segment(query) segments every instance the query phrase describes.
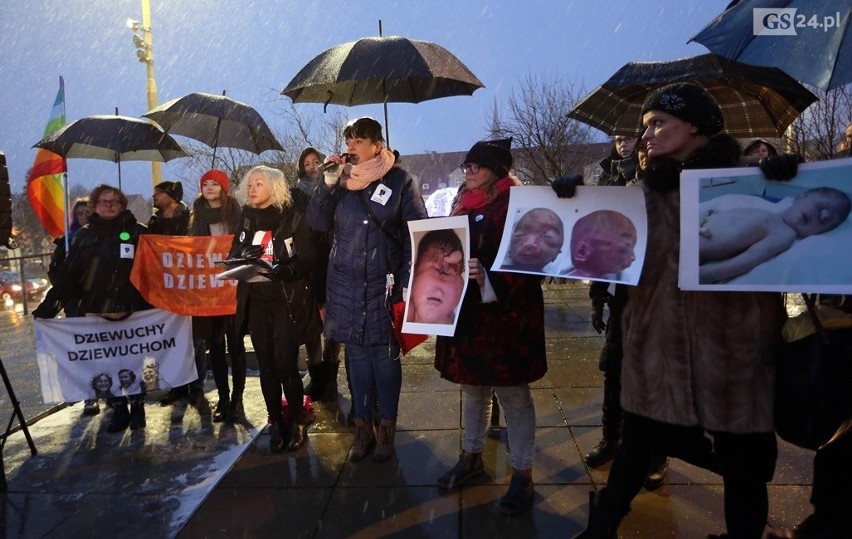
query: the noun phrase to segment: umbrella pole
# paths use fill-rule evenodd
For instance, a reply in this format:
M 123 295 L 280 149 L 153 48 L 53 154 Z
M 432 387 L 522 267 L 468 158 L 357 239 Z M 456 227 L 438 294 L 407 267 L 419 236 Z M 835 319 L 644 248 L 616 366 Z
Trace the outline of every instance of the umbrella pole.
M 117 158 L 118 174 L 118 186 L 119 190 L 122 190 L 121 166 L 120 156 L 119 154 Z
M 217 149 L 218 141 L 218 137 L 220 132 L 220 128 L 222 120 L 221 118 L 217 118 L 217 122 L 213 145 L 213 158 L 211 164 L 211 169 L 215 168 L 215 161 Z M 223 94 L 224 96 L 224 91 Z

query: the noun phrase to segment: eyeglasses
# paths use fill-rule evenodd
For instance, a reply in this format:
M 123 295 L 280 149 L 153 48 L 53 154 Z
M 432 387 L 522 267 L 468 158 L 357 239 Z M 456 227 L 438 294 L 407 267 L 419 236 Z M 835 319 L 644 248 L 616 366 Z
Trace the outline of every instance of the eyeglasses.
M 102 207 L 121 206 L 121 202 L 118 200 L 113 199 L 109 200 L 99 200 L 97 203 L 98 206 Z
M 481 167 L 479 164 L 473 163 L 465 163 L 460 165 L 460 169 L 461 169 L 463 173 L 467 174 L 469 172 L 472 174 L 476 174 L 480 171 Z

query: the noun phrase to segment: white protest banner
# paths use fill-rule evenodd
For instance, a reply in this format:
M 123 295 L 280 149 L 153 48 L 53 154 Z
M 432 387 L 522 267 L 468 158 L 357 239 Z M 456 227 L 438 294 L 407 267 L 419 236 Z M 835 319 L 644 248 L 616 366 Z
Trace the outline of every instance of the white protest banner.
M 135 313 L 123 320 L 112 321 L 96 316 L 55 319 L 36 319 L 34 323 L 35 341 L 44 403 L 51 403 L 132 395 L 147 391 L 159 391 L 191 382 L 197 378 L 193 352 L 191 317 L 177 315 L 160 309 L 152 309 Z

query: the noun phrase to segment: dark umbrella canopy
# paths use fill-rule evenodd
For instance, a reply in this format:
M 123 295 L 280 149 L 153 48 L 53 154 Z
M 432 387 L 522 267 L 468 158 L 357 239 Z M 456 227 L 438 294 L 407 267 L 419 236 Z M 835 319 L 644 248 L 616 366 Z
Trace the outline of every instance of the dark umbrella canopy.
M 281 145 L 259 113 L 248 105 L 225 96 L 199 92 L 190 94 L 170 101 L 147 112 L 143 116 L 157 122 L 167 133 L 180 135 L 195 139 L 213 148 L 227 147 L 245 150 L 258 154 L 268 150 L 283 150 Z
M 730 3 L 727 9 L 690 40 L 700 43 L 713 52 L 748 64 L 777 67 L 799 81 L 827 90 L 849 84 L 852 80 L 852 11 L 848 2 L 835 0 L 743 0 Z M 788 15 L 793 14 L 793 18 L 785 21 L 776 16 L 783 7 Z M 764 12 L 756 12 L 754 8 L 762 8 Z
M 121 161 L 148 161 L 165 162 L 187 155 L 178 143 L 156 125 L 148 121 L 120 115 L 101 115 L 84 117 L 57 130 L 34 145 L 67 158 L 85 158 L 111 161 L 118 164 L 118 182 L 121 189 Z
M 322 53 L 309 62 L 290 82 L 282 92 L 296 103 L 330 103 L 350 106 L 376 103 L 399 102 L 417 103 L 428 100 L 459 95 L 470 95 L 483 85 L 461 61 L 444 48 L 436 44 L 397 36 L 365 38 L 334 47 Z
M 187 155 L 176 141 L 151 122 L 130 117 L 117 115 L 102 115 L 82 118 L 63 127 L 36 143 L 34 147 L 42 148 L 67 158 L 83 158 L 107 160 L 118 163 L 122 161 L 153 161 L 164 162 Z
M 568 113 L 570 117 L 588 124 L 610 135 L 632 135 L 642 132 L 640 113 L 645 98 L 652 90 L 667 84 L 679 82 L 694 82 L 708 90 L 720 105 L 725 121 L 725 133 L 735 137 L 752 137 L 756 136 L 779 137 L 800 113 L 818 99 L 809 91 L 779 69 L 746 65 L 712 54 L 665 62 L 632 62 L 625 65 L 608 80 L 588 95 Z

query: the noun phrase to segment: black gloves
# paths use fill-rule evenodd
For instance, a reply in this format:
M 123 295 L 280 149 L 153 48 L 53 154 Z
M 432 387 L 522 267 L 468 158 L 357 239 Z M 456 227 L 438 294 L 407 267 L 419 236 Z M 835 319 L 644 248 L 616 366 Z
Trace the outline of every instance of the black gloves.
M 299 279 L 299 272 L 294 259 L 291 259 L 290 261 L 277 264 L 272 269 L 270 273 L 270 277 L 289 282 Z
M 758 165 L 767 180 L 788 181 L 797 175 L 798 164 L 804 162 L 801 156 L 793 153 L 767 157 L 759 160 Z
M 574 176 L 566 176 L 555 180 L 551 183 L 551 187 L 559 198 L 572 198 L 575 194 L 577 185 L 584 185 L 583 177 L 579 175 Z
M 48 305 L 47 302 L 42 302 L 37 308 L 33 310 L 31 314 L 34 318 L 45 319 L 51 319 L 55 317 L 58 312 L 58 309 L 51 305 Z
M 591 326 L 600 334 L 605 330 L 607 326 L 603 319 L 604 307 L 606 300 L 600 297 L 596 297 L 592 299 Z
M 253 259 L 259 258 L 263 253 L 264 250 L 262 246 L 258 245 L 248 245 L 242 249 L 239 255 L 240 258 Z

